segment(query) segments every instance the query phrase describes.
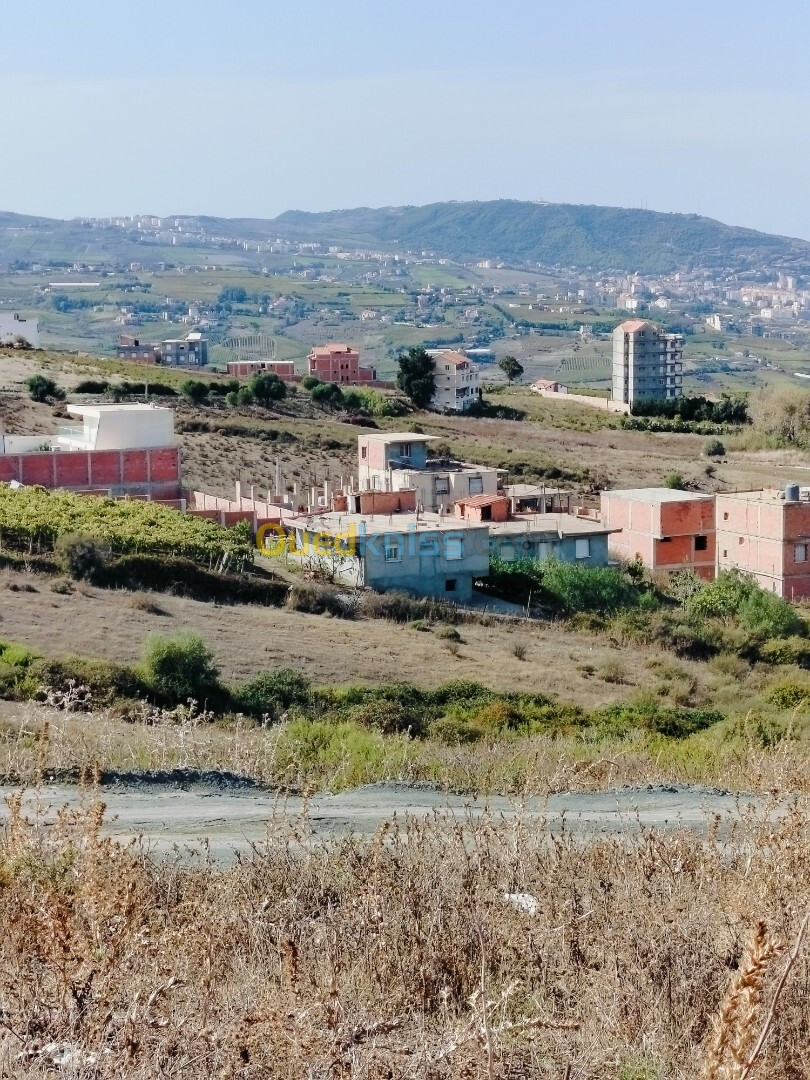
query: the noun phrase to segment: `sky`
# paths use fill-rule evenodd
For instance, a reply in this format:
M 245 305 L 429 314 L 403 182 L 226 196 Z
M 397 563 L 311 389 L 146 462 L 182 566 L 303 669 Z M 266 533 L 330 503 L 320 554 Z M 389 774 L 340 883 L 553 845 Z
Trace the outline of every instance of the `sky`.
M 774 10 L 748 0 L 680 0 L 676 2 L 504 0 L 137 0 L 126 5 L 97 0 L 31 0 L 4 5 L 0 97 L 4 118 L 0 210 L 57 217 L 102 216 L 139 213 L 271 217 L 287 209 L 320 210 L 455 200 L 509 198 L 612 205 L 704 214 L 738 225 L 810 239 L 808 107 L 810 103 L 810 3 L 787 0 Z

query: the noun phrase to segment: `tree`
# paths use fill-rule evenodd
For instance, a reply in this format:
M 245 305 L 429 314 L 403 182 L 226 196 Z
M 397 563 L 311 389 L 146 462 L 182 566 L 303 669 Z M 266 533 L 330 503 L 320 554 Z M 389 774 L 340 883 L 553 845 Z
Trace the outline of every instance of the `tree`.
M 200 404 L 208 398 L 209 388 L 207 384 L 198 380 L 188 379 L 181 384 L 180 389 L 184 396 L 188 397 L 193 404 Z
M 284 399 L 287 393 L 287 386 L 275 373 L 261 372 L 253 375 L 248 384 L 250 390 L 257 401 L 265 405 L 272 401 Z
M 810 438 L 810 395 L 805 391 L 769 387 L 751 396 L 749 410 L 753 424 L 763 432 L 783 442 L 803 444 Z
M 237 396 L 237 401 L 240 406 L 250 406 L 254 404 L 255 399 L 253 393 L 249 387 L 245 386 L 240 389 Z
M 334 383 L 320 383 L 311 389 L 311 400 L 315 403 L 325 408 L 335 409 L 344 405 L 344 398 L 340 386 Z
M 517 379 L 521 378 L 524 373 L 524 369 L 516 357 L 509 355 L 505 355 L 497 364 L 505 374 L 507 379 L 510 384 Z
M 239 403 L 239 395 L 238 391 L 229 391 L 225 396 L 225 401 L 228 406 L 233 407 L 237 406 Z
M 408 349 L 406 353 L 399 355 L 397 359 L 399 370 L 396 381 L 398 386 L 419 409 L 427 407 L 435 392 L 435 362 L 423 346 L 415 346 Z
M 716 457 L 723 457 L 726 453 L 725 447 L 721 440 L 717 439 L 712 439 L 707 442 L 704 452 L 705 456 Z
M 27 386 L 31 400 L 36 402 L 43 403 L 50 399 L 55 399 L 59 400 L 63 399 L 65 395 L 64 391 L 59 388 L 53 380 L 49 379 L 42 375 L 35 375 L 27 380 Z
M 311 391 L 316 386 L 320 384 L 323 381 L 314 375 L 307 375 L 302 378 L 301 383 L 302 388 Z

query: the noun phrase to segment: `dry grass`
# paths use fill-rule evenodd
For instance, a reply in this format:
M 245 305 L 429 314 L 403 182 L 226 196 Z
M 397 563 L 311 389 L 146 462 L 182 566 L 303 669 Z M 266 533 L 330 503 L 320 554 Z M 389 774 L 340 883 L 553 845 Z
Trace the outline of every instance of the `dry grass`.
M 0 581 L 23 585 L 33 582 L 40 591 L 32 594 L 3 589 L 0 605 L 0 638 L 19 642 L 50 656 L 76 654 L 132 663 L 140 657 L 144 642 L 150 632 L 165 632 L 169 615 L 173 629 L 189 628 L 201 634 L 214 653 L 226 681 L 239 680 L 276 667 L 287 666 L 302 670 L 313 682 L 325 684 L 380 683 L 396 679 L 433 687 L 454 678 L 481 681 L 495 689 L 546 692 L 587 707 L 621 699 L 624 687 L 596 684 L 576 668 L 584 662 L 599 666 L 620 658 L 635 671 L 660 652 L 642 645 L 626 644 L 619 653 L 618 643 L 560 627 L 547 628 L 537 624 L 479 626 L 465 623 L 463 648 L 452 658 L 438 635 L 414 633 L 409 627 L 378 620 L 345 621 L 287 610 L 244 605 L 229 607 L 164 595 L 148 597 L 164 614 L 156 614 L 142 607 L 143 594 L 88 588 L 82 594 L 58 595 L 48 589 L 48 579 L 3 570 Z M 527 647 L 532 663 L 522 662 L 515 652 L 515 644 Z
M 48 831 L 28 825 L 11 799 L 11 819 L 0 842 L 2 1014 L 0 1071 L 23 1080 L 58 1073 L 78 1077 L 227 1077 L 237 1080 L 270 1077 L 516 1078 L 542 1076 L 595 1080 L 710 1076 L 720 1050 L 711 1017 L 728 1015 L 730 980 L 738 1014 L 756 1035 L 774 996 L 780 962 L 775 941 L 793 939 L 810 901 L 810 853 L 807 806 L 798 806 L 774 823 L 751 812 L 725 836 L 640 831 L 637 840 L 596 838 L 584 845 L 566 834 L 551 839 L 536 827 L 485 819 L 460 826 L 441 817 L 389 825 L 372 839 L 342 839 L 321 847 L 308 844 L 308 823 L 271 825 L 266 844 L 228 870 L 151 861 L 136 845 L 123 848 L 101 835 L 103 805 L 67 813 Z M 798 952 L 771 1019 L 772 1033 L 749 1075 L 764 1080 L 805 1077 L 810 1069 L 810 962 L 806 950 Z M 748 1035 L 737 1047 L 742 1057 L 754 1046 Z

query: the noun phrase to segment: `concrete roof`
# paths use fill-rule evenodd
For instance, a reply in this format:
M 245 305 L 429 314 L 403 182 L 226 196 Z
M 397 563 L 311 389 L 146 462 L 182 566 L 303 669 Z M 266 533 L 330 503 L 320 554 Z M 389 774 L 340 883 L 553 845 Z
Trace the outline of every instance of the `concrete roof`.
M 512 498 L 531 498 L 545 496 L 547 497 L 557 495 L 575 495 L 574 490 L 556 488 L 549 486 L 526 484 L 514 484 L 512 485 L 507 485 L 504 489 L 505 494 Z
M 151 402 L 150 403 L 105 403 L 93 405 L 79 405 L 69 404 L 65 407 L 70 414 L 82 417 L 86 416 L 97 417 L 108 414 L 141 412 L 146 411 L 157 411 L 170 412 L 174 411 L 165 406 L 159 406 Z
M 490 528 L 490 523 L 469 523 L 448 514 L 398 512 L 390 514 L 363 514 L 334 511 L 316 515 L 282 513 L 282 523 L 289 527 L 303 528 L 307 530 L 329 534 L 344 532 L 352 526 L 359 530 L 361 526 L 366 534 L 379 533 L 403 533 L 459 532 Z
M 506 522 L 489 522 L 490 534 L 494 536 L 529 536 L 540 533 L 555 534 L 559 536 L 579 536 L 602 535 L 622 530 L 607 527 L 602 523 L 589 518 L 582 518 L 565 513 L 555 514 L 527 514 L 517 515 Z
M 748 501 L 771 502 L 777 502 L 789 505 L 798 505 L 795 501 L 785 500 L 785 488 L 773 488 L 732 492 L 717 492 L 718 498 L 740 499 Z M 805 486 L 800 486 L 800 502 L 806 506 L 810 497 L 810 489 Z
M 358 437 L 363 438 L 371 439 L 385 443 L 425 442 L 430 441 L 437 441 L 440 437 L 409 432 L 381 432 L 377 433 L 371 432 Z
M 604 497 L 617 497 L 629 501 L 644 502 L 650 504 L 662 504 L 660 503 L 709 500 L 714 498 L 713 494 L 658 487 L 645 487 L 647 488 L 606 490 L 600 494 Z

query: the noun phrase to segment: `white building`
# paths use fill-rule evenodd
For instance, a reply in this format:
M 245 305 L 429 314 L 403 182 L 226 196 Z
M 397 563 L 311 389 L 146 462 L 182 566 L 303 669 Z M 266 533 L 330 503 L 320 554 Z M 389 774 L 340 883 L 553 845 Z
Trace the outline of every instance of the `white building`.
M 628 320 L 618 326 L 613 332 L 612 400 L 632 405 L 641 399 L 669 399 L 682 396 L 682 372 L 683 338 L 679 335 L 662 333 L 651 323 L 645 320 Z
M 415 489 L 417 505 L 424 511 L 443 512 L 453 507 L 456 502 L 478 495 L 495 495 L 499 489 L 502 470 L 440 458 L 427 458 L 427 443 L 438 441 L 436 437 L 404 432 L 396 433 L 362 434 L 358 439 L 358 470 L 359 490 L 394 492 Z
M 63 450 L 101 450 L 148 449 L 170 447 L 175 444 L 174 423 L 174 410 L 149 403 L 105 404 L 89 406 L 67 405 L 67 412 L 80 419 L 83 423 L 60 427 L 56 445 Z
M 0 317 L 0 345 L 14 344 L 18 338 L 24 340 L 33 348 L 40 348 L 40 343 L 37 319 L 25 319 L 17 313 L 2 313 Z
M 431 410 L 445 412 L 464 412 L 475 402 L 481 399 L 479 367 L 472 362 L 464 355 L 454 350 L 431 350 L 430 354 L 435 363 L 435 387 L 434 394 L 428 406 Z

